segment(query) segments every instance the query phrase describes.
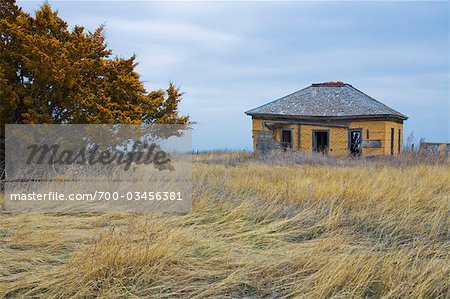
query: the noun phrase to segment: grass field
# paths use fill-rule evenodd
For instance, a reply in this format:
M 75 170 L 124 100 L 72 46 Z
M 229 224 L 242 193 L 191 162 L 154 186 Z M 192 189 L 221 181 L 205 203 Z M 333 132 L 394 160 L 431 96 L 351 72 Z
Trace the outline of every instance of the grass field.
M 450 165 L 446 163 L 437 164 L 417 163 L 408 164 L 359 162 L 307 162 L 299 164 L 281 162 L 269 163 L 251 158 L 248 153 L 197 155 L 194 165 L 194 209 L 187 215 L 133 214 L 128 213 L 47 215 L 0 213 L 0 298 L 39 297 L 45 298 L 80 297 L 229 298 L 326 298 L 450 298 Z

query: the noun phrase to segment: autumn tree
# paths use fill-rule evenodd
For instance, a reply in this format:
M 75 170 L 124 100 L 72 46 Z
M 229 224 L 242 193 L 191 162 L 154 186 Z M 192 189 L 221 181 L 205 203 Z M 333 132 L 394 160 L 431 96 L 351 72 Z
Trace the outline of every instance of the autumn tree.
M 70 30 L 67 23 L 47 4 L 42 5 L 34 16 L 24 12 L 16 5 L 15 0 L 0 0 L 0 97 L 1 101 L 0 112 L 0 137 L 4 140 L 6 123 L 39 124 L 81 123 L 166 124 L 185 124 L 189 122 L 189 116 L 179 116 L 178 107 L 182 94 L 171 82 L 167 89 L 147 92 L 135 68 L 137 64 L 135 55 L 127 59 L 112 56 L 112 51 L 106 46 L 102 25 L 91 33 L 80 26 L 75 26 Z

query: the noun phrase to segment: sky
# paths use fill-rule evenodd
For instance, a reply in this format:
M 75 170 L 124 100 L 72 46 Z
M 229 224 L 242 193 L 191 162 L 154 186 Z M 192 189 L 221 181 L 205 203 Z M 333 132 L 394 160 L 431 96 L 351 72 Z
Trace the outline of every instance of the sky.
M 449 2 L 391 2 L 387 1 L 367 2 L 202 2 L 48 1 L 71 26 L 82 25 L 91 31 L 104 23 L 107 43 L 115 55 L 126 58 L 136 53 L 139 64 L 137 70 L 148 90 L 165 88 L 172 81 L 185 93 L 180 107 L 182 114 L 189 114 L 196 123 L 193 133 L 193 150 L 252 150 L 251 119 L 244 112 L 318 82 L 344 81 L 410 117 L 404 124 L 405 140 L 413 132 L 416 141 L 422 138 L 430 142 L 450 142 L 449 53 Z M 33 14 L 43 1 L 18 1 L 24 11 Z

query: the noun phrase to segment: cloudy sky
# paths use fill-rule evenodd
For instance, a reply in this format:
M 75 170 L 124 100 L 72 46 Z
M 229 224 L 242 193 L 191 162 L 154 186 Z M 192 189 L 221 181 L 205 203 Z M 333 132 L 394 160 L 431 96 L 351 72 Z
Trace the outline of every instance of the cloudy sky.
M 429 141 L 450 142 L 449 55 L 449 2 L 223 2 L 149 2 L 89 1 L 65 2 L 48 1 L 70 25 L 83 25 L 91 31 L 103 23 L 109 47 L 119 56 L 128 57 L 135 53 L 140 64 L 137 69 L 148 89 L 165 88 L 172 80 L 186 93 L 181 108 L 183 113 L 188 113 L 197 124 L 193 136 L 194 149 L 204 150 L 219 149 L 251 149 L 251 121 L 245 111 L 305 87 L 314 82 L 345 81 L 410 117 L 405 124 L 405 139 L 412 131 L 417 139 L 422 137 Z M 20 1 L 19 5 L 27 12 L 34 13 L 41 3 L 37 1 Z

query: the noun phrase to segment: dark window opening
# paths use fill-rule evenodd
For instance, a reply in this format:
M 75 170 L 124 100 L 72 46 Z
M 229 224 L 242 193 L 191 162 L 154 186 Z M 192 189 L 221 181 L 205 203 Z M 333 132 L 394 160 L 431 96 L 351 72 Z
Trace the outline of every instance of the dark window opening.
M 394 153 L 394 143 L 395 133 L 394 128 L 391 128 L 391 155 L 395 154 Z
M 368 128 L 366 133 L 367 139 L 370 139 L 369 134 L 369 130 Z
M 361 130 L 357 129 L 358 130 L 350 130 L 349 133 L 349 150 L 351 155 L 355 157 L 357 157 L 361 156 L 362 152 L 361 144 L 362 142 L 362 134 Z
M 329 135 L 328 131 L 313 131 L 313 151 L 323 153 L 327 153 L 329 146 Z
M 398 153 L 402 152 L 401 151 L 401 129 L 399 129 L 398 134 Z
M 288 130 L 282 129 L 281 132 L 281 144 L 284 150 L 285 149 L 292 149 L 292 130 Z

